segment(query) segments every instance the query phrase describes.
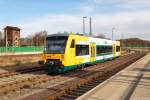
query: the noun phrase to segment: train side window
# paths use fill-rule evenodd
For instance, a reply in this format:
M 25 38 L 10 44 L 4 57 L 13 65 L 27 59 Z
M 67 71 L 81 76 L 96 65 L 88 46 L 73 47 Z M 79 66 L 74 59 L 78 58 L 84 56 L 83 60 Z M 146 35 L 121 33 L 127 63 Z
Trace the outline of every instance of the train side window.
M 119 52 L 120 50 L 120 46 L 116 46 L 116 52 Z
M 78 56 L 89 55 L 89 45 L 76 45 L 76 56 Z
M 74 48 L 75 46 L 75 41 L 74 38 L 71 42 L 71 44 L 70 48 Z
M 97 54 L 107 53 L 108 52 L 112 52 L 112 46 L 103 46 L 97 45 L 96 48 Z

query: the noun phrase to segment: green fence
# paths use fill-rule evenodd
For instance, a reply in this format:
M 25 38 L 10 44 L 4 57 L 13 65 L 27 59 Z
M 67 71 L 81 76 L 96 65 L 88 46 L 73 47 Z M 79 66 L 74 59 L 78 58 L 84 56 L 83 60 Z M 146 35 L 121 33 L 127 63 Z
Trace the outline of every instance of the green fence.
M 13 53 L 14 51 L 14 53 L 19 52 L 42 52 L 44 50 L 44 46 L 25 46 L 21 47 L 7 47 L 7 50 L 6 47 L 0 47 L 0 53 L 11 52 Z M 145 48 L 150 49 L 150 47 L 124 47 L 126 46 L 120 48 L 127 49 L 134 49 L 132 48 L 136 49 L 141 48 Z
M 42 52 L 44 48 L 44 46 L 27 46 L 23 47 L 7 47 L 7 50 L 6 47 L 0 47 L 0 53 L 11 52 L 40 52 L 41 51 Z

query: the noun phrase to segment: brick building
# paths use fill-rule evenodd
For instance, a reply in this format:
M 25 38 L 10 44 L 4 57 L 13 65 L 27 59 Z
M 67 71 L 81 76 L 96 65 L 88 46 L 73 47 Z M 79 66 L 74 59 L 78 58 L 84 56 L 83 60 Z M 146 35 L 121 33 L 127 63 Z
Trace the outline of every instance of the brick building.
M 0 39 L 0 46 L 4 46 L 5 45 L 5 41 L 2 39 Z
M 5 45 L 6 43 L 6 38 L 8 42 L 7 43 L 8 46 L 20 46 L 20 31 L 21 29 L 17 27 L 7 26 L 4 28 L 4 35 Z

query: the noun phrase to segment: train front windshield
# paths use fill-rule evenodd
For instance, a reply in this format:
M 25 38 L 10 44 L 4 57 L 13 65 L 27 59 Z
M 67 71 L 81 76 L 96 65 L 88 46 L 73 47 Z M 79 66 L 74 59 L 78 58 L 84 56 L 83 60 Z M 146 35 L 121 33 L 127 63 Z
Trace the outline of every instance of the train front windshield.
M 68 37 L 66 36 L 54 36 L 50 37 L 47 37 L 46 40 L 46 48 L 45 53 L 54 54 L 64 54 L 67 41 Z

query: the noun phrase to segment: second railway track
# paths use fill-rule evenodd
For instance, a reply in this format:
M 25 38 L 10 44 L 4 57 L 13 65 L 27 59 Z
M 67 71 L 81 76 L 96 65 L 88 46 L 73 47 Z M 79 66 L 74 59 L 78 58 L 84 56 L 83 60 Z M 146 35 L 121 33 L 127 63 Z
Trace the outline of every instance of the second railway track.
M 30 73 L 38 71 L 45 70 L 46 68 L 47 67 L 40 66 L 38 67 L 28 68 L 20 70 L 11 71 L 1 72 L 0 74 L 0 78 L 13 76 L 16 75 L 21 74 Z

